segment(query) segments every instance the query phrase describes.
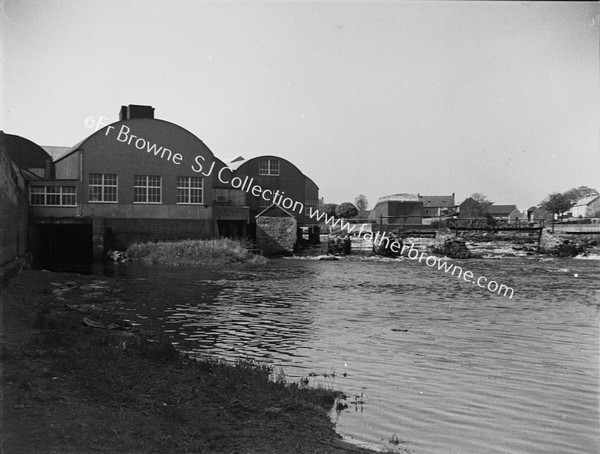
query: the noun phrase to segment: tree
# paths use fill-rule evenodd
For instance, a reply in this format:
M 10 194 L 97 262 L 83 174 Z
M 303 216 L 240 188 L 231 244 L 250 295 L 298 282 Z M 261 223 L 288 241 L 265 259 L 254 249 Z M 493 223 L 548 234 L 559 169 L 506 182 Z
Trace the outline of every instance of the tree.
M 336 215 L 336 210 L 338 206 L 338 205 L 333 203 L 329 203 L 324 205 L 323 206 L 322 211 L 325 212 L 328 217 L 332 217 Z
M 493 202 L 489 200 L 486 196 L 481 193 L 472 193 L 470 197 L 476 201 L 481 204 L 485 211 L 489 206 L 493 204 Z
M 368 206 L 368 201 L 365 195 L 363 194 L 359 194 L 359 196 L 355 198 L 355 203 L 356 207 L 360 210 L 366 210 Z
M 574 202 L 572 201 L 571 196 L 566 193 L 551 193 L 545 200 L 541 205 L 545 209 L 550 212 L 562 218 L 562 214 L 573 206 Z
M 358 210 L 356 206 L 349 202 L 344 202 L 337 207 L 335 211 L 336 216 L 340 218 L 349 219 L 354 217 L 358 214 Z
M 599 195 L 598 191 L 594 189 L 590 188 L 586 186 L 579 186 L 581 187 L 571 189 L 563 194 L 568 197 L 574 205 L 578 200 L 592 196 Z

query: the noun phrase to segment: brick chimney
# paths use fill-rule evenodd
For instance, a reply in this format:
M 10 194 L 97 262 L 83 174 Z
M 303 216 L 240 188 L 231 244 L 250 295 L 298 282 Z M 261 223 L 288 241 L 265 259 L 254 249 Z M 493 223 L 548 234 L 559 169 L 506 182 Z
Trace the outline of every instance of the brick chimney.
M 155 110 L 152 106 L 132 105 L 131 104 L 127 106 L 121 106 L 119 117 L 120 120 L 125 120 L 137 118 L 145 118 L 154 119 L 154 110 Z

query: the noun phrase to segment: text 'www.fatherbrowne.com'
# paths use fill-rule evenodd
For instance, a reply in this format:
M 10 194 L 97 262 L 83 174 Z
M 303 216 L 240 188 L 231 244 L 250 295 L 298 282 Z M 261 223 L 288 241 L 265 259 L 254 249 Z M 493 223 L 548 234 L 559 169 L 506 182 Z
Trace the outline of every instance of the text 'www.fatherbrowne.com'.
M 368 241 L 373 241 L 374 245 L 384 247 L 395 253 L 399 253 L 428 266 L 439 270 L 456 277 L 481 288 L 485 288 L 489 291 L 500 295 L 507 296 L 512 299 L 514 295 L 514 289 L 504 284 L 501 284 L 484 276 L 480 276 L 475 279 L 474 273 L 446 260 L 426 253 L 415 248 L 413 243 L 405 244 L 395 239 L 388 237 L 386 232 L 378 232 L 374 234 L 370 231 L 365 229 L 368 224 L 362 224 L 359 230 L 355 231 L 358 225 L 330 216 L 316 209 L 309 208 L 309 217 L 332 227 L 339 226 L 341 230 L 345 230 L 348 234 L 353 233 Z

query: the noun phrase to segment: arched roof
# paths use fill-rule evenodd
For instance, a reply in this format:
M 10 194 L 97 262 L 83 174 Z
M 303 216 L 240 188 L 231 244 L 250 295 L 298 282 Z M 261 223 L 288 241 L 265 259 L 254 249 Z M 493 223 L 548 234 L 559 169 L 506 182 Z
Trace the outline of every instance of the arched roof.
M 174 123 L 164 120 L 152 118 L 134 118 L 132 119 L 120 120 L 108 125 L 92 134 L 76 144 L 56 160 L 57 162 L 66 158 L 75 152 L 84 149 L 87 142 L 101 133 L 106 135 L 106 128 L 111 126 L 114 128 L 119 124 L 124 124 L 136 122 L 158 122 L 181 130 L 182 132 L 191 136 L 199 142 L 211 152 L 214 159 L 224 164 L 223 161 L 216 157 L 210 148 L 207 147 L 205 143 L 194 134 L 186 129 Z
M 286 159 L 279 156 L 273 155 L 260 155 L 262 156 L 257 156 L 243 161 L 239 159 L 239 158 L 232 162 L 228 163 L 229 168 L 233 170 L 238 170 L 245 166 L 251 162 L 260 159 L 267 159 L 269 158 L 281 160 L 286 162 L 290 165 L 297 169 L 299 173 L 309 180 L 314 184 L 314 182 L 311 178 L 306 176 L 297 166 L 290 161 Z
M 45 168 L 47 160 L 52 158 L 42 147 L 27 139 L 16 135 L 6 134 L 3 133 L 6 143 L 6 149 L 11 160 L 21 169 Z
M 419 199 L 418 195 L 406 193 L 400 193 L 398 194 L 397 194 L 381 197 L 377 200 L 377 204 L 378 203 L 389 201 L 419 201 Z

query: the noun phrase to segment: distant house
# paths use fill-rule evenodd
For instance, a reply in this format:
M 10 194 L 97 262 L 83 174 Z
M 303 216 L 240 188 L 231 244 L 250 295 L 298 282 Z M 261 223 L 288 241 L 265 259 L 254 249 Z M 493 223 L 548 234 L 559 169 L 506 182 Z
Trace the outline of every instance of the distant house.
M 433 196 L 417 194 L 418 198 L 423 204 L 423 217 L 426 218 L 446 216 L 454 214 L 456 210 L 455 203 L 455 195 L 453 192 L 452 195 Z
M 600 196 L 596 195 L 578 200 L 574 206 L 572 207 L 570 211 L 573 217 L 578 218 L 583 218 L 600 217 Z
M 484 211 L 485 215 L 490 215 L 498 220 L 502 220 L 509 221 L 509 216 L 513 211 L 518 210 L 516 205 L 489 205 Z
M 379 198 L 374 208 L 369 215 L 369 219 L 373 221 L 384 225 L 395 224 L 397 225 L 422 224 L 423 216 L 423 203 L 417 195 L 402 193 Z
M 458 217 L 461 219 L 468 219 L 483 218 L 485 215 L 485 208 L 482 204 L 471 197 L 468 197 L 459 205 L 458 210 Z
M 521 211 L 517 209 L 514 209 L 508 216 L 508 222 L 511 223 L 526 223 L 528 220 L 527 211 Z
M 539 206 L 531 206 L 527 211 L 527 218 L 529 222 L 540 222 L 551 221 L 554 217 L 553 213 L 550 212 L 543 208 Z

